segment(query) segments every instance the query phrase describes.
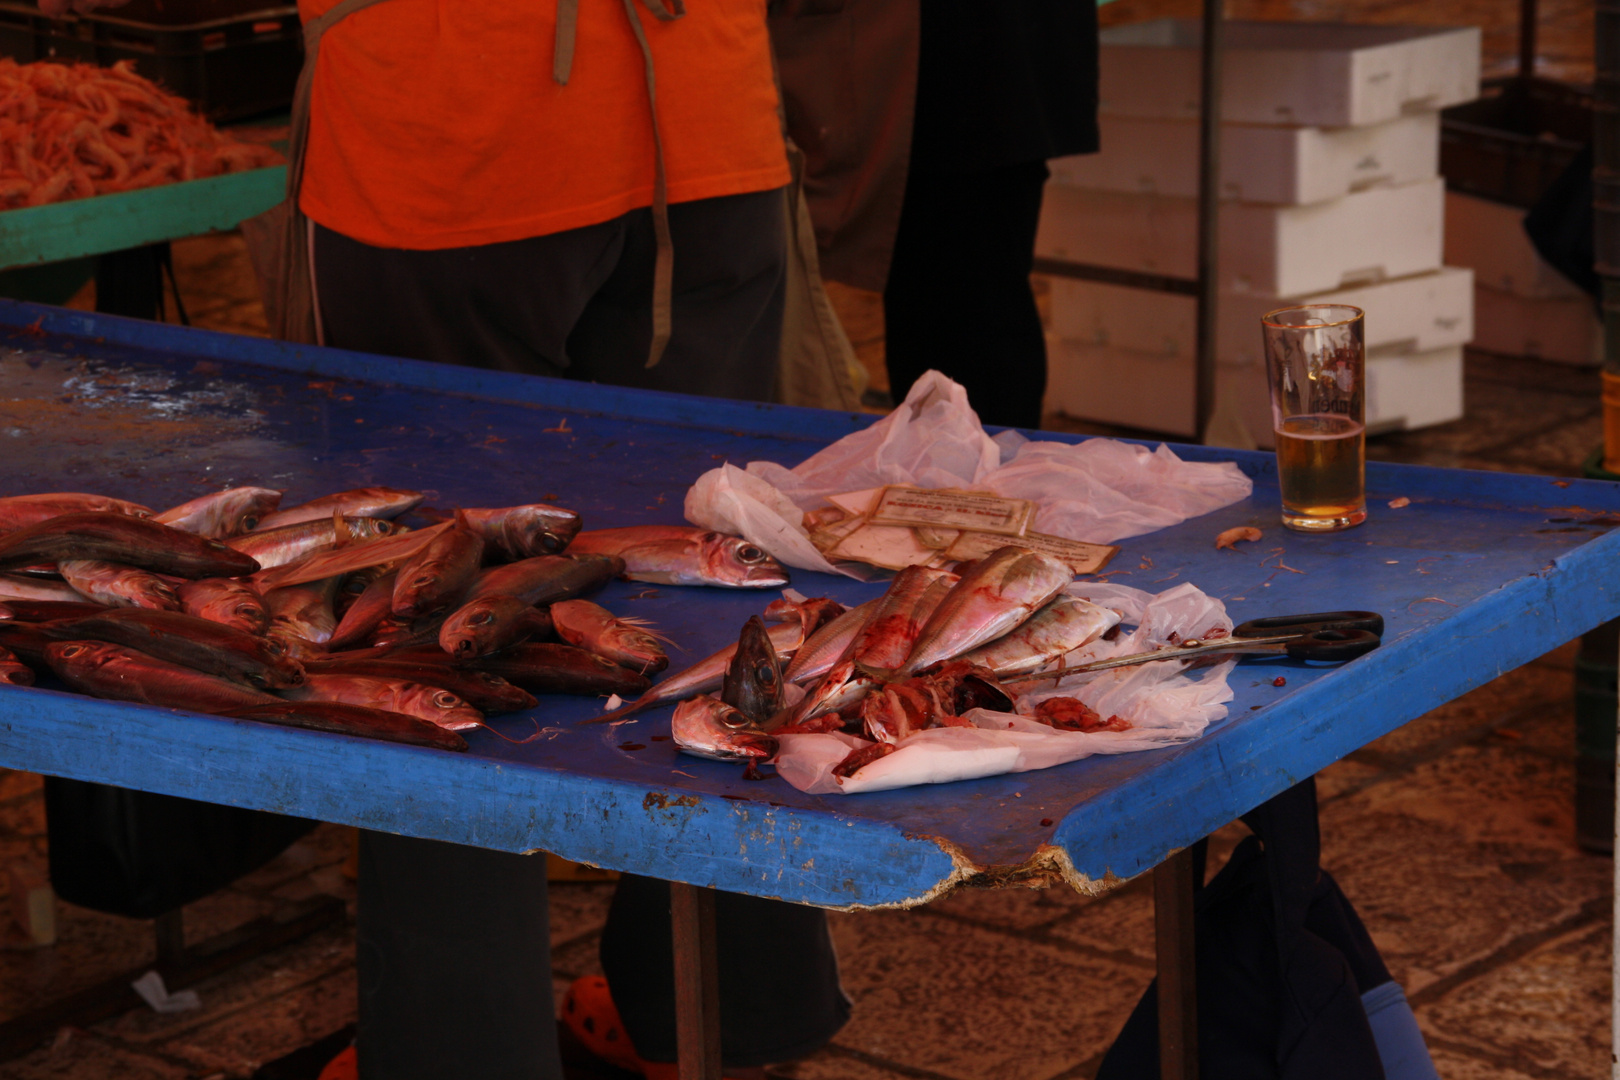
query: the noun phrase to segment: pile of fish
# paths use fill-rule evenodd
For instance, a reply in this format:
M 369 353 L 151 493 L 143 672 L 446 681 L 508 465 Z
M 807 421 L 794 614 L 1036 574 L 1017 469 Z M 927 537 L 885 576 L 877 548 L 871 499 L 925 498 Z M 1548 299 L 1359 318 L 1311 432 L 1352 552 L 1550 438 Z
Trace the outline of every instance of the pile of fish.
M 459 731 L 485 724 L 485 716 L 534 707 L 537 693 L 639 695 L 669 662 L 656 633 L 582 598 L 618 576 L 657 583 L 775 588 L 788 579 L 778 563 L 744 540 L 694 528 L 653 526 L 583 532 L 576 512 L 545 504 L 416 512 L 438 523 L 412 530 L 394 520 L 420 504 L 422 493 L 377 487 L 341 492 L 283 510 L 276 490 L 239 486 L 160 512 L 119 499 L 75 492 L 0 497 L 0 680 L 27 686 L 46 669 L 72 689 L 94 696 L 452 749 L 466 749 Z
M 615 719 L 657 703 L 678 700 L 672 723 L 673 740 L 686 752 L 719 760 L 759 763 L 775 756 L 783 734 L 839 732 L 864 736 L 873 742 L 852 752 L 834 771 L 844 776 L 893 751 L 909 737 L 928 728 L 972 725 L 963 715 L 975 707 L 1012 712 L 1016 694 L 1000 680 L 1061 666 L 1067 656 L 1116 631 L 1120 614 L 1063 592 L 1075 576 L 1065 561 L 1010 544 L 954 572 L 918 565 L 901 570 L 881 597 L 847 610 L 832 600 L 777 601 L 761 617 L 750 620 L 737 643 L 652 688 L 633 704 L 597 719 Z M 1104 720 L 1075 698 L 1056 698 L 1044 703 L 1033 718 L 1064 731 L 1120 730 L 1128 724 L 1116 716 Z
M 42 61 L 24 64 L 0 57 L 0 209 L 33 206 L 280 164 L 281 156 L 267 147 L 244 142 L 222 133 L 193 111 L 189 103 L 135 73 L 131 61 L 120 61 L 109 67 Z

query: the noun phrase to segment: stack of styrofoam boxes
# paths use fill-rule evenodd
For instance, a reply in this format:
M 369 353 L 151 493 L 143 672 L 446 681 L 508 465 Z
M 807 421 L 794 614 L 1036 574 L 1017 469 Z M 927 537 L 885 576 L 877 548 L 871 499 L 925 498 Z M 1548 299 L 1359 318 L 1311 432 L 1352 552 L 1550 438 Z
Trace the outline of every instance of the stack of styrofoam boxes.
M 1446 262 L 1474 268 L 1476 310 L 1473 345 L 1487 351 L 1585 366 L 1600 365 L 1602 353 L 1602 326 L 1589 297 L 1549 264 L 1535 251 L 1523 227 L 1524 209 L 1457 192 L 1447 192 L 1445 252 Z
M 1479 30 L 1231 21 L 1228 25 L 1223 98 L 1217 400 L 1225 415 L 1240 418 L 1258 446 L 1273 444 L 1258 318 L 1267 311 L 1299 302 L 1349 303 L 1367 310 L 1369 429 L 1424 426 L 1462 416 L 1462 347 L 1472 336 L 1472 275 L 1442 266 L 1444 191 L 1438 172 L 1438 109 L 1478 96 Z M 1101 59 L 1101 153 L 1054 161 L 1037 242 L 1038 255 L 1185 278 L 1196 276 L 1198 60 L 1196 23 L 1162 20 L 1105 31 Z M 1190 297 L 1053 276 L 1048 408 L 1069 415 L 1179 435 L 1194 435 L 1195 301 Z

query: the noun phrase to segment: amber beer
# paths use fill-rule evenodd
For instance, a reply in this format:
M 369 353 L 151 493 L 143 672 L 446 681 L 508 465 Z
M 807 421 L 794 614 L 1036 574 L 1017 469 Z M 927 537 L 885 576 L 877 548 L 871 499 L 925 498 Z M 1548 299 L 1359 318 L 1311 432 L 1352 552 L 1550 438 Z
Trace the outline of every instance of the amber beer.
M 1365 520 L 1364 477 L 1365 425 L 1338 414 L 1307 414 L 1285 418 L 1275 432 L 1284 523 L 1306 530 L 1343 528 Z
M 1277 309 L 1261 318 L 1277 456 L 1283 524 L 1299 531 L 1324 532 L 1353 527 L 1366 520 L 1364 489 L 1365 381 L 1364 311 L 1351 305 L 1319 304 Z

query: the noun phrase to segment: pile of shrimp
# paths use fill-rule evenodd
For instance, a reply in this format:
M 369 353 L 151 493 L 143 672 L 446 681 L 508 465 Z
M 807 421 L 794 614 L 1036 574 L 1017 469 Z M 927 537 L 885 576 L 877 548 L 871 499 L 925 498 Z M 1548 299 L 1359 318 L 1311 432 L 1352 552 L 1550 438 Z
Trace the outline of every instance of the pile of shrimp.
M 106 69 L 91 64 L 23 63 L 0 57 L 0 210 L 43 204 L 252 169 L 281 162 L 275 151 L 226 136 L 193 111 L 189 103 L 136 74 L 130 61 L 121 61 Z

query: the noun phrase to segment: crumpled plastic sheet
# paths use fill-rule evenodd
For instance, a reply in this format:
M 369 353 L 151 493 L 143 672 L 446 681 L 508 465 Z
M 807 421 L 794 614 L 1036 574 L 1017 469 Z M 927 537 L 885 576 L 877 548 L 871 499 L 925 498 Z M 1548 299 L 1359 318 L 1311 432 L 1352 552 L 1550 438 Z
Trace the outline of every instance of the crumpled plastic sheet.
M 866 766 L 849 778 L 837 778 L 831 770 L 853 749 L 870 745 L 866 739 L 840 734 L 784 735 L 775 764 L 780 775 L 797 789 L 814 794 L 852 794 L 1042 769 L 1098 754 L 1116 754 L 1164 747 L 1198 738 L 1210 724 L 1225 718 L 1232 693 L 1228 678 L 1237 661 L 1231 658 L 1211 667 L 1193 668 L 1183 661 L 1161 661 L 1071 677 L 1020 695 L 1017 707 L 1027 715 L 1043 700 L 1061 696 L 1076 697 L 1104 718 L 1117 715 L 1131 722 L 1128 731 L 1087 733 L 1060 731 L 1021 715 L 978 709 L 966 714 L 974 728 L 931 728 L 904 741 L 896 751 Z M 1187 582 L 1157 595 L 1108 582 L 1076 582 L 1067 592 L 1121 612 L 1124 624 L 1136 627 L 1112 641 L 1099 641 L 1067 657 L 1068 665 L 1149 651 L 1177 641 L 1233 628 L 1222 603 Z
M 1031 440 L 1012 430 L 989 438 L 970 406 L 964 388 L 935 370 L 916 381 L 905 402 L 873 426 L 842 438 L 791 470 L 770 462 L 750 462 L 745 470 L 729 463 L 705 473 L 686 494 L 685 517 L 696 525 L 745 537 L 789 566 L 868 579 L 874 574 L 864 567 L 829 563 L 810 542 L 802 524 L 802 512 L 824 505 L 826 496 L 890 484 L 980 489 L 1037 502 L 1036 531 L 1102 545 L 1156 530 L 1245 499 L 1253 484 L 1233 463 L 1184 462 L 1164 444 L 1153 450 L 1099 437 L 1077 444 Z

